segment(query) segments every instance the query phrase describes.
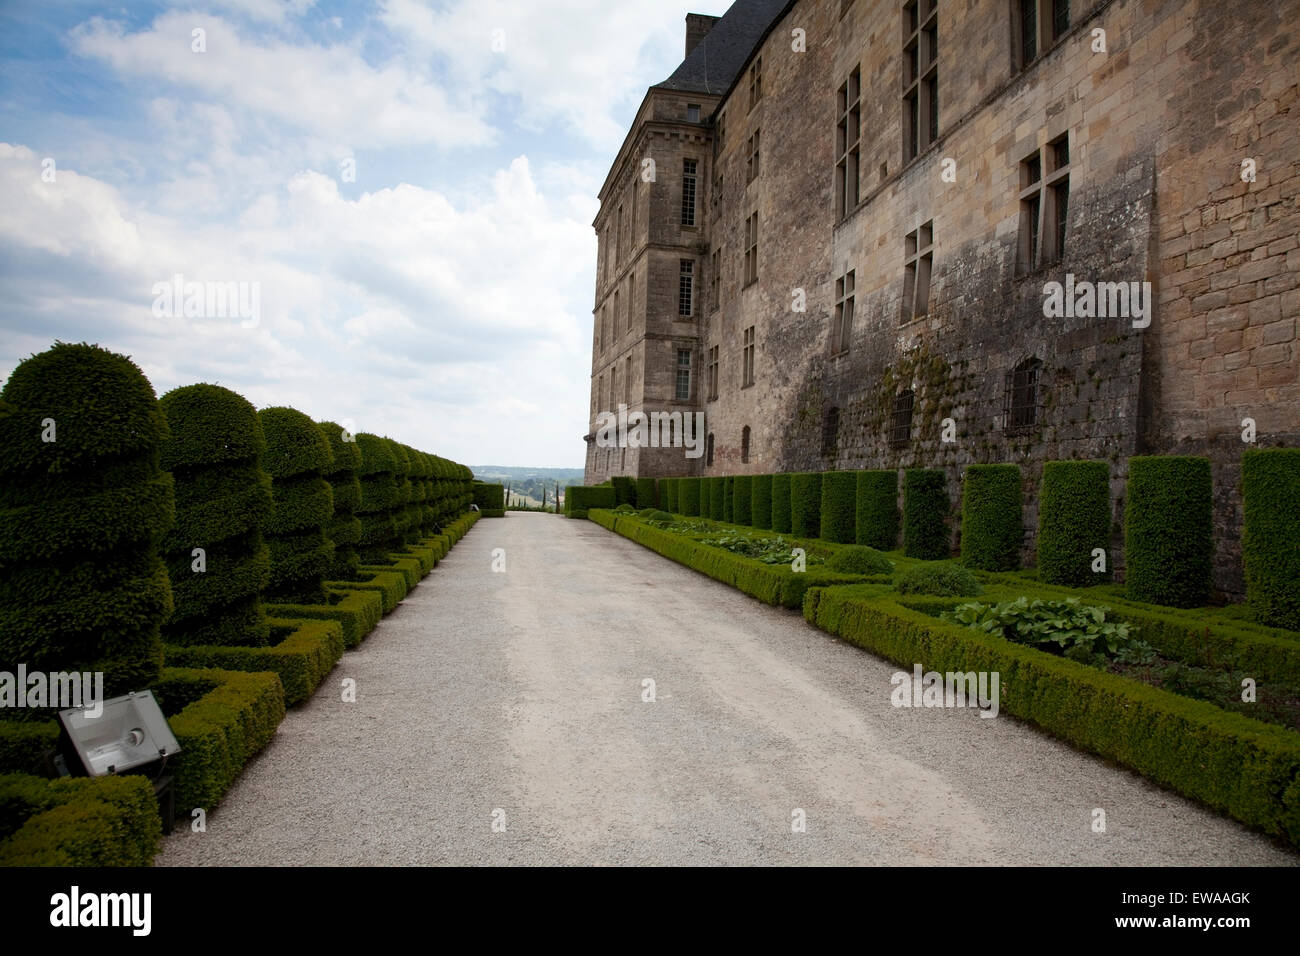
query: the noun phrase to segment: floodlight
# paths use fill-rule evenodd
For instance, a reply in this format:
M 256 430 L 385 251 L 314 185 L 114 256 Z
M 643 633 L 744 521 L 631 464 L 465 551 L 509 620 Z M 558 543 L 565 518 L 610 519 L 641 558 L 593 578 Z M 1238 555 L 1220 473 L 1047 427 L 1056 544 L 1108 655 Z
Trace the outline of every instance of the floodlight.
M 81 707 L 59 711 L 59 720 L 87 775 L 98 776 L 125 772 L 169 757 L 181 749 L 151 691 L 147 690 L 104 701 L 100 716 L 90 717 Z

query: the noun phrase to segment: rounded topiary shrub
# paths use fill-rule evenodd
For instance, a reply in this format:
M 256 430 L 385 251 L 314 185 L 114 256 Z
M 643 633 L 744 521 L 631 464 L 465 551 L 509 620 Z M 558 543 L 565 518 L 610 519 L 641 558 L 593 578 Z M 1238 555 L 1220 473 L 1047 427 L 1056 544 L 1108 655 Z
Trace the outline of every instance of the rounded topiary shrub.
M 1242 486 L 1244 513 L 1243 553 L 1248 603 L 1258 623 L 1300 631 L 1300 448 L 1251 449 L 1244 453 L 1242 463 Z
M 752 481 L 751 476 L 735 476 L 733 480 L 732 505 L 732 519 L 734 523 L 742 525 L 750 525 L 752 520 L 751 507 L 751 497 Z
M 865 546 L 851 546 L 839 550 L 827 561 L 827 566 L 830 570 L 838 572 L 865 575 L 887 575 L 893 573 L 893 564 L 881 551 Z
M 898 476 L 895 470 L 863 470 L 857 473 L 856 496 L 856 516 L 855 543 L 884 551 L 891 551 L 897 547 L 899 530 L 898 497 Z
M 157 547 L 175 520 L 173 479 L 159 468 L 160 449 L 169 431 L 151 385 L 131 359 L 93 345 L 57 343 L 54 347 L 19 363 L 0 392 L 0 670 L 14 674 L 20 662 L 31 672 L 103 671 L 105 693 L 109 697 L 151 686 L 159 676 L 163 657 L 160 627 L 173 608 L 169 579 Z M 5 707 L 0 716 L 21 719 L 47 718 L 53 711 Z
M 659 504 L 659 497 L 657 492 L 655 479 L 651 477 L 641 477 L 636 479 L 635 488 L 637 508 L 656 508 Z
M 709 501 L 709 517 L 717 521 L 724 521 L 725 507 L 725 484 L 723 476 L 713 476 L 704 480 L 708 483 L 709 491 L 708 495 Z
M 197 384 L 171 390 L 159 400 L 169 424 L 170 436 L 162 448 L 161 465 L 173 474 L 176 498 L 176 523 L 160 545 L 172 584 L 175 610 L 164 626 L 164 640 L 173 645 L 262 646 L 268 642 L 269 630 L 260 596 L 270 580 L 270 558 L 261 531 L 272 515 L 272 484 L 261 463 L 266 444 L 257 411 L 250 402 L 227 388 L 210 384 Z
M 991 465 L 971 465 L 966 470 L 963 485 L 961 538 L 961 555 L 963 563 L 970 567 L 991 571 L 1008 571 L 1020 568 L 1020 549 L 1024 534 L 1022 515 L 1022 482 L 1020 468 L 1012 463 Z
M 904 477 L 904 498 L 903 531 L 904 552 L 907 556 L 927 560 L 946 559 L 950 553 L 949 533 L 946 521 L 950 508 L 946 487 L 946 473 L 937 469 L 908 469 Z
M 685 477 L 680 480 L 678 493 L 679 499 L 679 513 L 685 516 L 698 517 L 701 513 L 701 479 L 697 477 Z
M 764 530 L 772 528 L 773 475 L 768 474 L 752 476 L 750 487 L 751 526 Z
M 856 534 L 857 486 L 857 474 L 849 471 L 826 472 L 822 477 L 822 497 L 820 509 L 820 537 L 828 541 L 840 543 L 854 543 Z
M 1110 471 L 1108 463 L 1101 461 L 1045 462 L 1038 508 L 1037 565 L 1040 580 L 1048 584 L 1083 587 L 1109 580 L 1109 561 L 1104 565 L 1105 571 L 1094 571 L 1094 549 L 1107 550 L 1110 539 L 1111 508 L 1109 483 Z
M 649 509 L 649 513 L 642 516 L 652 521 L 665 522 L 673 522 L 673 517 L 670 513 L 656 509 Z
M 331 487 L 334 509 L 332 518 L 326 527 L 326 536 L 335 544 L 334 558 L 327 577 L 332 580 L 354 580 L 358 569 L 362 527 L 355 513 L 361 502 L 361 487 L 358 472 L 361 465 L 361 456 L 354 436 L 334 422 L 319 422 L 318 426 L 327 438 L 333 458 L 333 466 L 324 477 Z
M 355 512 L 362 525 L 359 551 L 362 563 L 378 560 L 387 560 L 387 553 L 399 546 L 399 534 L 393 511 L 400 507 L 400 490 L 396 473 L 397 465 L 389 444 L 384 438 L 368 433 L 359 433 L 355 436 L 357 448 L 361 455 L 361 466 L 359 472 L 361 487 L 361 501 Z M 438 508 L 441 520 L 445 515 L 446 490 L 440 491 Z M 444 486 L 448 483 L 443 480 L 437 483 Z
M 898 576 L 895 586 L 900 594 L 920 594 L 945 597 L 969 597 L 979 595 L 983 589 L 979 581 L 970 570 L 950 561 L 945 561 L 914 566 Z
M 624 503 L 617 506 L 613 509 L 615 513 L 624 514 L 631 514 L 635 513 L 634 507 L 628 503 Z
M 822 473 L 798 473 L 791 476 L 790 506 L 791 512 L 791 533 L 801 537 L 818 537 L 820 533 L 820 525 Z
M 1204 604 L 1209 596 L 1212 555 L 1212 483 L 1210 462 L 1206 458 L 1187 456 L 1141 456 L 1130 458 L 1125 520 L 1126 588 L 1131 599 L 1177 607 L 1192 607 Z
M 268 446 L 262 463 L 272 478 L 274 512 L 264 528 L 271 555 L 271 577 L 266 594 L 275 603 L 324 604 L 327 599 L 323 583 L 334 561 L 334 545 L 324 532 L 333 517 L 333 494 L 323 475 L 333 470 L 333 459 L 328 438 L 310 417 L 292 408 L 272 407 L 258 413 Z
M 787 473 L 773 475 L 771 485 L 771 530 L 778 533 L 790 533 L 792 529 L 791 490 L 791 475 Z

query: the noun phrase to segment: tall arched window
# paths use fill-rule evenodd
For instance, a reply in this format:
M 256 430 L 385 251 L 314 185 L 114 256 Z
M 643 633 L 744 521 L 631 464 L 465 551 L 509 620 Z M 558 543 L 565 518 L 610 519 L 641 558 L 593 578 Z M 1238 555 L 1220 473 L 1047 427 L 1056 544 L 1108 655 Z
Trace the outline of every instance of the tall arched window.
M 741 454 L 741 459 L 742 463 L 748 463 L 750 456 L 751 430 L 750 426 L 745 426 L 742 431 Z
M 713 433 L 709 433 L 707 437 L 706 448 L 706 465 L 711 466 L 714 462 L 714 437 Z

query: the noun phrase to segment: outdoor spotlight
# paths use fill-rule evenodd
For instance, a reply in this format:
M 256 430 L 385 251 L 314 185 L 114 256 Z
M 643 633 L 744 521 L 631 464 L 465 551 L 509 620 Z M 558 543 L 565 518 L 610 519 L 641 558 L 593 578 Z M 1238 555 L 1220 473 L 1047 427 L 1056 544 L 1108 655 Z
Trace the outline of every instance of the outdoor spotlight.
M 170 757 L 181 749 L 151 691 L 146 690 L 104 701 L 102 712 L 98 717 L 89 717 L 84 709 L 72 708 L 59 711 L 59 721 L 88 776 L 99 776 L 124 772 Z

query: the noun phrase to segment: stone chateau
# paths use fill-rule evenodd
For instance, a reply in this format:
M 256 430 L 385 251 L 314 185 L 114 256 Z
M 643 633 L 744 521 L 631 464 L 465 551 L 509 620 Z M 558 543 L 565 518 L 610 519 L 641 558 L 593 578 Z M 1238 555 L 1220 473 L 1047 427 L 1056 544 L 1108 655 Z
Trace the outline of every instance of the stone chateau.
M 1086 458 L 1111 461 L 1117 556 L 1128 457 L 1143 454 L 1199 454 L 1213 460 L 1218 527 L 1215 584 L 1225 594 L 1241 593 L 1239 459 L 1249 437 L 1261 445 L 1300 444 L 1300 117 L 1296 109 L 1300 56 L 1300 0 L 961 0 L 737 0 L 723 17 L 687 16 L 684 59 L 672 75 L 648 91 L 600 193 L 586 478 L 735 474 L 922 466 L 947 468 L 955 503 L 964 465 L 1018 462 L 1026 477 L 1026 558 L 1032 560 L 1038 478 L 1044 460 Z M 598 437 L 599 416 L 624 405 L 633 413 L 704 413 L 706 435 L 698 458 L 679 447 L 607 447 Z

